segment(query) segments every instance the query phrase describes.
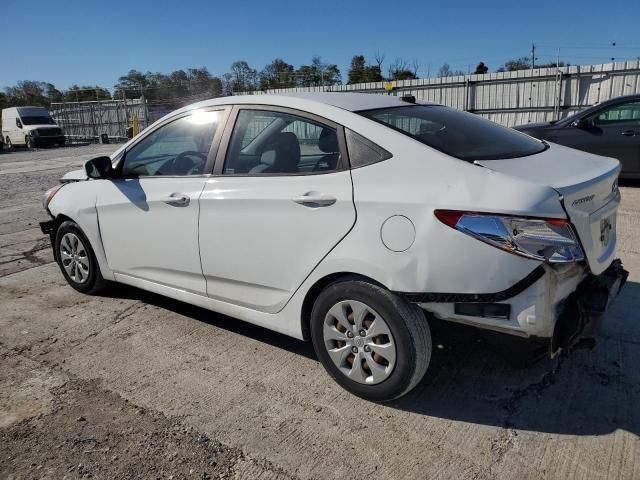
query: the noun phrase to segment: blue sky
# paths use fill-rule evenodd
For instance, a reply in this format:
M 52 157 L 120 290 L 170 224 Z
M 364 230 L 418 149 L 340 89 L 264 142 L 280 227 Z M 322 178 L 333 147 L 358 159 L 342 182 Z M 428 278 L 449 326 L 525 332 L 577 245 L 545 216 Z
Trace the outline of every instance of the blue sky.
M 224 74 L 234 60 L 242 59 L 258 70 L 275 57 L 281 57 L 295 66 L 309 62 L 315 53 L 327 62 L 338 64 L 345 79 L 351 56 L 362 53 L 371 61 L 378 50 L 386 55 L 385 66 L 398 57 L 419 61 L 419 76 L 433 75 L 444 62 L 465 71 L 482 60 L 493 70 L 511 58 L 528 55 L 532 41 L 538 45 L 538 62 L 552 61 L 561 46 L 561 58 L 573 64 L 601 63 L 616 59 L 635 59 L 640 57 L 640 37 L 638 33 L 640 0 L 492 1 L 488 0 L 431 2 L 425 0 L 381 1 L 317 0 L 313 2 L 249 0 L 220 1 L 190 0 L 154 1 L 34 0 L 28 1 L 3 0 L 0 28 L 3 40 L 0 71 L 0 88 L 22 80 L 49 81 L 62 90 L 74 83 L 112 87 L 119 76 L 131 69 L 166 72 L 205 65 L 212 74 Z

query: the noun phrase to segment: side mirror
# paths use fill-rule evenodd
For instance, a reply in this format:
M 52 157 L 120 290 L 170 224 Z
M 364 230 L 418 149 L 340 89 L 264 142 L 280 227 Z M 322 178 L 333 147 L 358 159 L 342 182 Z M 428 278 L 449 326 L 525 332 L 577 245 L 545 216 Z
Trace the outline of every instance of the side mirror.
M 584 117 L 571 122 L 571 126 L 578 128 L 583 128 L 587 127 L 590 123 L 588 119 Z
M 23 126 L 20 120 L 21 119 L 16 119 L 16 126 L 21 129 L 23 128 Z
M 106 179 L 113 178 L 114 172 L 111 161 L 111 158 L 107 156 L 101 156 L 92 159 L 86 162 L 84 167 L 88 177 L 94 179 Z

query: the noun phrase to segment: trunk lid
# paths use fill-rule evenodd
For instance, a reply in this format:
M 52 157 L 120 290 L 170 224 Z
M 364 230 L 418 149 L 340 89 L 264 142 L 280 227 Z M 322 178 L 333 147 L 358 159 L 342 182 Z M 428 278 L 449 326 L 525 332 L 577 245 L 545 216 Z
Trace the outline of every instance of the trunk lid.
M 617 185 L 617 179 L 621 168 L 618 160 L 591 154 L 557 145 L 551 144 L 547 150 L 538 154 L 525 157 L 501 160 L 484 160 L 474 162 L 489 169 L 553 187 L 561 195 L 564 207 L 578 235 L 591 271 L 595 274 L 599 274 L 607 268 L 613 259 L 616 242 L 616 215 L 620 200 L 620 195 Z

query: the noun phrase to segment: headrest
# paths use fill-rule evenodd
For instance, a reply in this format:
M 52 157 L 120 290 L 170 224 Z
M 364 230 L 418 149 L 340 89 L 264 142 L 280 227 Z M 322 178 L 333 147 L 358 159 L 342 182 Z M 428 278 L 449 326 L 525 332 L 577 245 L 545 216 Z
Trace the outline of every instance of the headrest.
M 273 168 L 273 170 L 279 173 L 287 172 L 288 173 L 296 172 L 300 158 L 300 146 L 297 136 L 291 132 L 283 132 L 271 136 L 264 146 L 262 152 L 260 160 L 262 164 L 266 164 Z
M 337 136 L 335 130 L 325 127 L 320 133 L 318 146 L 321 151 L 325 153 L 333 153 L 339 151 Z

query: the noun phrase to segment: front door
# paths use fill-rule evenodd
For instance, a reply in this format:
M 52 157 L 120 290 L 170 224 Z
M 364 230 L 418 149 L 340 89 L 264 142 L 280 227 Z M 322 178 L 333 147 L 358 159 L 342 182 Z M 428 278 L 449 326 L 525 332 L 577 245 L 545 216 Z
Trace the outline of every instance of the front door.
M 117 170 L 119 179 L 101 180 L 97 195 L 97 207 L 100 230 L 109 266 L 118 275 L 125 275 L 202 294 L 206 292 L 205 282 L 200 265 L 198 238 L 199 197 L 206 182 L 220 134 L 219 125 L 224 116 L 224 111 L 196 111 L 165 124 L 148 134 L 127 151 Z
M 201 198 L 200 231 L 201 260 L 209 297 L 269 313 L 279 312 L 316 266 L 349 231 L 355 222 L 351 175 L 345 164 L 344 147 L 339 139 L 340 127 L 321 119 L 291 113 L 283 109 L 254 109 L 247 107 L 239 110 L 228 147 L 224 165 L 216 166 L 217 175 L 208 180 Z

